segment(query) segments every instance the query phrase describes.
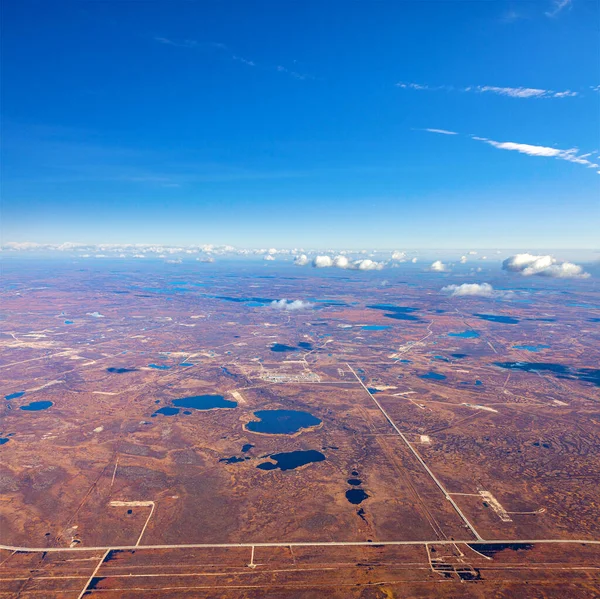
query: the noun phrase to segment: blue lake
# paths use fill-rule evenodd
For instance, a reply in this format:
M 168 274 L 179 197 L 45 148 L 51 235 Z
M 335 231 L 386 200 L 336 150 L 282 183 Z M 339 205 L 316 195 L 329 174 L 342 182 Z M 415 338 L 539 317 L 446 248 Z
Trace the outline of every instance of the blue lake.
M 11 394 L 5 396 L 5 400 L 9 400 L 16 399 L 23 396 L 25 393 L 25 391 L 21 391 L 19 392 L 15 392 Z
M 28 411 L 38 411 L 45 410 L 52 406 L 54 402 L 48 401 L 36 401 L 29 404 L 20 407 L 21 410 Z
M 180 410 L 178 408 L 174 408 L 169 406 L 165 406 L 155 411 L 151 416 L 154 417 L 159 414 L 166 416 L 173 416 L 178 414 Z
M 2 445 L 6 443 L 11 439 L 7 438 L 0 438 L 0 445 Z
M 508 316 L 489 314 L 474 314 L 475 317 L 488 321 L 497 323 L 510 324 L 518 324 L 519 320 L 516 318 Z
M 253 432 L 269 434 L 293 434 L 304 428 L 307 428 L 319 425 L 322 421 L 306 411 L 288 410 L 262 410 L 254 412 L 254 415 L 261 420 L 257 421 L 251 421 L 246 425 L 246 429 Z
M 538 352 L 544 349 L 547 349 L 551 347 L 548 345 L 516 345 L 512 347 L 520 350 L 524 350 L 532 352 Z
M 65 320 L 64 323 L 65 325 L 69 325 L 74 324 L 74 321 L 69 320 Z
M 208 410 L 220 408 L 233 408 L 237 407 L 237 402 L 224 399 L 224 397 L 220 395 L 201 395 L 197 396 L 193 396 L 172 400 L 173 405 L 183 408 L 187 408 L 199 410 Z
M 420 377 L 418 378 L 433 380 L 444 380 L 447 378 L 445 375 L 438 373 L 434 372 L 430 372 L 422 375 L 417 375 Z
M 297 348 L 292 346 L 287 345 L 278 343 L 275 343 L 270 347 L 271 351 L 279 353 L 284 352 L 290 352 L 297 351 Z
M 171 368 L 170 366 L 162 364 L 158 364 L 152 363 L 147 365 L 149 366 L 148 367 L 155 369 L 162 370 L 167 370 Z
M 361 330 L 372 331 L 381 331 L 386 330 L 392 328 L 388 325 L 367 325 L 360 327 L 363 329 Z
M 480 333 L 476 331 L 472 330 L 465 330 L 467 331 L 459 332 L 451 332 L 447 334 L 447 335 L 451 337 L 466 338 L 478 338 L 480 335 Z
M 257 468 L 264 470 L 272 470 L 279 469 L 283 471 L 291 470 L 311 463 L 320 462 L 326 460 L 325 455 L 318 451 L 314 450 L 308 450 L 304 451 L 294 451 L 269 455 L 269 457 L 277 463 L 265 462 L 257 465 Z
M 364 490 L 360 489 L 349 489 L 345 494 L 348 501 L 352 504 L 357 505 L 369 497 L 369 496 Z

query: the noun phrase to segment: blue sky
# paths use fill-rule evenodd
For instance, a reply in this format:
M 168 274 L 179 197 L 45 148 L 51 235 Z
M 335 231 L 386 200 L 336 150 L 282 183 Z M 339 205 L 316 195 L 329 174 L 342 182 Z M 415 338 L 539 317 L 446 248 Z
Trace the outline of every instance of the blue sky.
M 585 0 L 368 2 L 364 1 L 76 2 L 21 0 L 2 4 L 2 242 L 224 243 L 249 247 L 403 247 L 594 248 L 598 246 L 600 162 L 600 42 L 597 33 L 599 3 Z

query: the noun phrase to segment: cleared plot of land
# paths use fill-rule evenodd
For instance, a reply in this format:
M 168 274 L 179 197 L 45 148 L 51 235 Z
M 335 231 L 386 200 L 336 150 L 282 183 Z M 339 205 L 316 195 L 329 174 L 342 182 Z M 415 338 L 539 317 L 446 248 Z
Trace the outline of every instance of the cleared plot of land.
M 498 597 L 560 597 L 593 597 L 599 591 L 600 575 L 598 564 L 600 550 L 597 546 L 528 544 L 462 544 L 458 543 L 398 546 L 323 547 L 280 547 L 234 548 L 143 549 L 65 554 L 16 553 L 0 568 L 1 596 L 38 597 L 72 597 L 86 589 L 88 597 L 208 597 L 217 595 L 225 598 L 270 596 L 283 597 L 311 597 L 326 594 L 335 597 L 487 597 L 491 591 Z M 549 576 L 554 582 L 548 586 Z

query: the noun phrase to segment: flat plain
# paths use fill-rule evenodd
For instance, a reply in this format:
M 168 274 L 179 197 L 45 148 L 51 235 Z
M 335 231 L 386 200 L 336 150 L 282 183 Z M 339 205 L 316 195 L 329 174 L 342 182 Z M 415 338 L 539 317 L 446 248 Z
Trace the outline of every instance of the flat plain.
M 174 264 L 107 261 L 4 263 L 0 347 L 0 597 L 323 597 L 600 597 L 600 396 L 598 292 L 594 280 L 566 282 L 499 276 L 493 287 L 513 290 L 497 298 L 452 298 L 440 292 L 450 276 L 409 267 L 373 273 L 308 270 L 296 267 L 252 264 Z M 272 303 L 285 298 L 305 302 L 299 307 Z

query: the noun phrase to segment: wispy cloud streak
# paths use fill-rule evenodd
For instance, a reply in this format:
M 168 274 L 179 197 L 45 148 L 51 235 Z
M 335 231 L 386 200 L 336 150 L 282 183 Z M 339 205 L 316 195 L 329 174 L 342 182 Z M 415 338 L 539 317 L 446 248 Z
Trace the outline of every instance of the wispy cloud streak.
M 550 157 L 582 165 L 591 168 L 600 168 L 600 165 L 587 159 L 591 154 L 587 154 L 579 155 L 579 150 L 575 148 L 565 150 L 551 147 L 511 142 L 501 142 L 477 136 L 472 136 L 472 139 L 483 142 L 496 148 L 503 150 L 514 151 L 531 156 L 540 157 Z
M 442 129 L 430 128 L 425 128 L 424 131 L 432 133 L 447 135 L 457 135 L 458 133 L 456 132 Z
M 570 8 L 572 4 L 572 0 L 553 0 L 553 6 L 552 10 L 546 11 L 545 14 L 546 16 L 551 18 L 555 17 L 566 8 Z
M 159 43 L 180 48 L 197 50 L 206 49 L 212 49 L 221 51 L 223 55 L 227 56 L 229 60 L 240 63 L 252 68 L 260 68 L 284 74 L 299 80 L 315 79 L 312 75 L 301 73 L 287 68 L 281 65 L 274 66 L 260 65 L 253 60 L 239 55 L 232 51 L 226 44 L 214 42 L 199 42 L 195 40 L 173 40 L 169 38 L 161 37 L 155 37 L 153 40 Z
M 426 84 L 407 82 L 400 82 L 395 85 L 402 89 L 410 89 L 420 91 L 440 91 L 451 92 L 456 91 L 464 93 L 488 93 L 514 98 L 559 98 L 574 97 L 579 95 L 579 93 L 571 90 L 557 91 L 537 88 L 517 87 L 505 87 L 481 85 L 462 87 L 456 87 L 447 85 L 433 86 Z

